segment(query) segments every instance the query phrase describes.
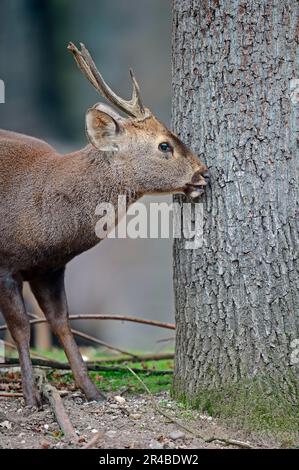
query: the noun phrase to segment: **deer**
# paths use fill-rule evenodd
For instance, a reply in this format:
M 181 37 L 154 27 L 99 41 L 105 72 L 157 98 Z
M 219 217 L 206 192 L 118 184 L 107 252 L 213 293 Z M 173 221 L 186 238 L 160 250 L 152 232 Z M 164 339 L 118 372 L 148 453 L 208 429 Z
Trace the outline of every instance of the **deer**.
M 41 309 L 65 352 L 71 368 L 76 386 L 80 389 L 89 401 L 106 399 L 104 395 L 88 376 L 87 369 L 71 331 L 64 282 L 66 265 L 72 259 L 100 242 L 95 232 L 97 205 L 101 202 L 117 203 L 118 194 L 125 195 L 128 207 L 146 194 L 184 193 L 193 200 L 204 193 L 208 178 L 208 167 L 183 142 L 152 114 L 143 104 L 138 83 L 131 69 L 130 73 L 132 84 L 132 96 L 130 100 L 126 100 L 117 95 L 104 80 L 87 48 L 82 44 L 77 48 L 72 42 L 67 45 L 81 71 L 97 91 L 110 104 L 98 103 L 86 111 L 85 128 L 88 143 L 83 149 L 62 155 L 46 142 L 33 137 L 5 130 L 0 130 L 0 309 L 17 348 L 22 378 L 22 392 L 26 406 L 39 408 L 43 405 L 40 393 L 35 383 L 33 366 L 30 357 L 30 323 L 22 294 L 23 282 L 27 282 Z

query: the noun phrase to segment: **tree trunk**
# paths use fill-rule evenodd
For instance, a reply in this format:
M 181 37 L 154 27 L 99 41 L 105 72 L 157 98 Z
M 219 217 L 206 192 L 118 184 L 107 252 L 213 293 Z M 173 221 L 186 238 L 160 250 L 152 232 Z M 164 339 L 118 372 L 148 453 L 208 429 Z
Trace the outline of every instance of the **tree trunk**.
M 292 361 L 299 336 L 298 219 L 298 111 L 299 79 L 298 60 L 299 46 L 299 3 L 289 0 L 266 0 L 259 2 L 248 0 L 174 0 L 173 23 L 173 128 L 206 162 L 210 168 L 211 186 L 204 197 L 203 248 L 187 251 L 181 239 L 174 242 L 174 278 L 176 309 L 176 360 L 174 384 L 174 395 L 195 402 L 204 390 L 217 390 L 257 378 L 265 379 L 270 384 L 287 385 L 293 400 L 298 390 L 298 361 Z

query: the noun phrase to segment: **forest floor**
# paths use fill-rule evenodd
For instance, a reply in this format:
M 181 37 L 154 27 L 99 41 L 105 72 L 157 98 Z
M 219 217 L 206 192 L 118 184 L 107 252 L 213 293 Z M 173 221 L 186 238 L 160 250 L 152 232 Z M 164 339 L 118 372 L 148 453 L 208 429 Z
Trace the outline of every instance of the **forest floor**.
M 138 375 L 143 383 L 128 370 L 92 372 L 91 376 L 101 390 L 106 393 L 107 401 L 99 403 L 86 401 L 81 393 L 75 389 L 71 374 L 67 371 L 51 371 L 48 375 L 48 380 L 59 390 L 63 390 L 66 394 L 62 401 L 79 438 L 79 442 L 74 443 L 64 437 L 49 405 L 45 403 L 42 410 L 37 411 L 24 407 L 23 398 L 0 397 L 0 448 L 81 448 L 97 436 L 97 441 L 94 447 L 105 449 L 120 448 L 167 449 L 217 448 L 238 447 L 224 443 L 226 439 L 241 441 L 255 448 L 266 448 L 289 447 L 295 444 L 285 439 L 263 433 L 251 432 L 229 426 L 215 417 L 210 416 L 204 411 L 198 411 L 172 400 L 170 396 L 172 377 L 169 371 L 173 366 L 172 360 L 129 364 L 130 367 L 140 368 Z M 15 368 L 6 370 L 1 368 L 0 379 L 0 390 L 19 394 L 21 390 L 19 371 Z M 206 442 L 212 435 L 222 440 Z M 148 369 L 158 371 L 157 375 L 150 373 Z M 164 369 L 169 373 L 163 374 Z

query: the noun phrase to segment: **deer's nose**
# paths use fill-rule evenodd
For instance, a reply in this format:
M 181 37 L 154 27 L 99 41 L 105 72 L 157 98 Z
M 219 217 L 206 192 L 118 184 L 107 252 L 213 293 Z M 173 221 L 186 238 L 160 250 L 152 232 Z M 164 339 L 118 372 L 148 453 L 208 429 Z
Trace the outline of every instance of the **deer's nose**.
M 206 172 L 203 174 L 202 175 L 200 171 L 198 171 L 192 176 L 191 183 L 199 186 L 203 186 L 207 185 L 208 181 L 206 179 L 206 175 L 208 175 L 208 173 Z

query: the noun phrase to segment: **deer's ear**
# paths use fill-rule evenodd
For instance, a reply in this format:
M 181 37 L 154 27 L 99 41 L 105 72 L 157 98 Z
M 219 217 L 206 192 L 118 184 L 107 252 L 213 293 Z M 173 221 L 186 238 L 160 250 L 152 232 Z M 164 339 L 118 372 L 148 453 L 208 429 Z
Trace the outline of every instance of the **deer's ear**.
M 88 110 L 86 116 L 86 133 L 92 145 L 102 151 L 115 151 L 119 150 L 119 138 L 122 131 L 121 121 L 122 119 L 120 116 L 107 106 L 101 105 L 103 106 L 96 106 Z

